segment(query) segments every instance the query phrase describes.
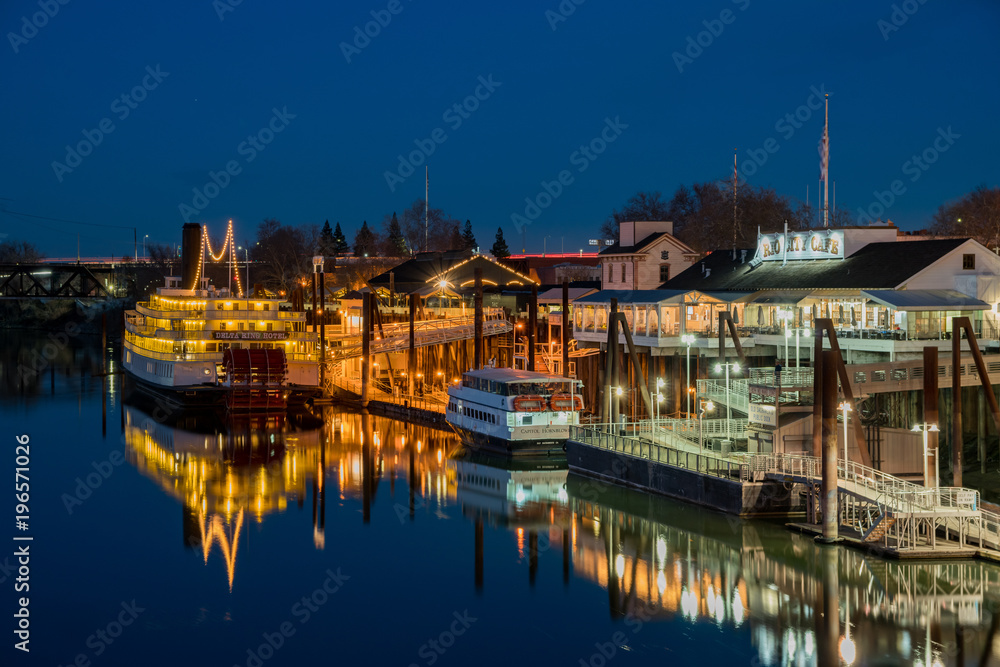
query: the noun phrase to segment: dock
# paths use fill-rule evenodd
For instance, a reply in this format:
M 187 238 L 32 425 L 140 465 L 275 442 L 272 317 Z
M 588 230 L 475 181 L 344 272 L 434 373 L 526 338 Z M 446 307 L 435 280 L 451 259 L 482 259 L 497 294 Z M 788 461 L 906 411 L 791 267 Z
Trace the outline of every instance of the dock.
M 683 500 L 742 517 L 785 516 L 795 521 L 789 526 L 804 532 L 823 534 L 821 493 L 823 462 L 819 457 L 795 454 L 726 453 L 706 451 L 689 438 L 693 430 L 688 420 L 666 420 L 615 424 L 595 424 L 573 427 L 567 445 L 567 459 L 570 472 Z M 837 497 L 837 521 L 839 540 L 893 558 L 975 558 L 1000 559 L 1000 514 L 984 508 L 978 491 L 959 487 L 923 487 L 852 461 L 836 461 Z

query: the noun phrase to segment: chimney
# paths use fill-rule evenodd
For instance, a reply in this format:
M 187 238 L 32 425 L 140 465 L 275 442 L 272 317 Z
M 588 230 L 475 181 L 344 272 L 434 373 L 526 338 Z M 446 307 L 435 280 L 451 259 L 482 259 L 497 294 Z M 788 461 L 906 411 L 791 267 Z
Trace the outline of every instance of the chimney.
M 202 232 L 201 225 L 197 223 L 185 223 L 182 228 L 181 289 L 200 289 L 196 283 L 200 269 L 200 265 L 202 261 Z

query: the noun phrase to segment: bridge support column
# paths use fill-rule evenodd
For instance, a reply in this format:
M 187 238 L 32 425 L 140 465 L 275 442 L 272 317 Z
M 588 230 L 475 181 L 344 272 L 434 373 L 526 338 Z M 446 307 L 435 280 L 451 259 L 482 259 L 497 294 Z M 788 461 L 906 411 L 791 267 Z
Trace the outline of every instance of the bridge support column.
M 832 350 L 823 350 L 822 355 L 822 440 L 823 444 L 822 455 L 822 536 L 817 538 L 818 542 L 829 544 L 839 542 L 838 525 L 838 515 L 837 422 L 837 368 L 839 353 Z

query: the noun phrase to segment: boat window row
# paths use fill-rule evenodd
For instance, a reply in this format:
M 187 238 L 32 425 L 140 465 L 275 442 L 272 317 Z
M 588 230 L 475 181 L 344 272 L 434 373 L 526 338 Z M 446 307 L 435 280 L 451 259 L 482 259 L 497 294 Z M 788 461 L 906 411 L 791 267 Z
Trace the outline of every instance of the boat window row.
M 466 484 L 475 485 L 496 490 L 500 490 L 500 484 L 497 480 L 478 475 L 465 474 L 461 474 L 458 480 Z
M 218 301 L 220 302 L 216 302 L 216 310 L 240 310 L 240 303 L 231 303 Z M 255 303 L 252 308 L 248 307 L 247 310 L 270 311 L 271 309 L 269 303 L 259 304 L 261 303 Z
M 238 330 L 241 331 L 245 330 L 254 331 L 273 331 L 273 322 L 262 323 L 267 326 L 258 326 L 259 323 L 252 321 L 246 322 L 219 322 L 219 330 L 224 331 L 229 330 L 234 331 Z M 284 330 L 291 331 L 291 323 L 285 323 Z
M 496 424 L 497 423 L 495 414 L 489 412 L 468 407 L 460 409 L 456 403 L 452 401 L 448 405 L 449 410 L 469 417 L 481 421 L 492 424 Z
M 556 393 L 572 393 L 574 383 L 567 381 L 533 382 L 505 382 L 470 376 L 463 376 L 462 386 L 502 396 L 526 396 L 539 395 L 546 396 Z

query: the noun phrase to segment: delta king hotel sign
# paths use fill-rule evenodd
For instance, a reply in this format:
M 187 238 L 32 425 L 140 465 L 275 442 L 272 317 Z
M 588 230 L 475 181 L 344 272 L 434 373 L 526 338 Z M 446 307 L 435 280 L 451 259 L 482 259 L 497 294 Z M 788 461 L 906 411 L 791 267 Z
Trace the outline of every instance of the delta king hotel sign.
M 765 261 L 779 261 L 825 259 L 844 259 L 843 231 L 836 230 L 806 230 L 790 232 L 759 235 L 756 256 Z

